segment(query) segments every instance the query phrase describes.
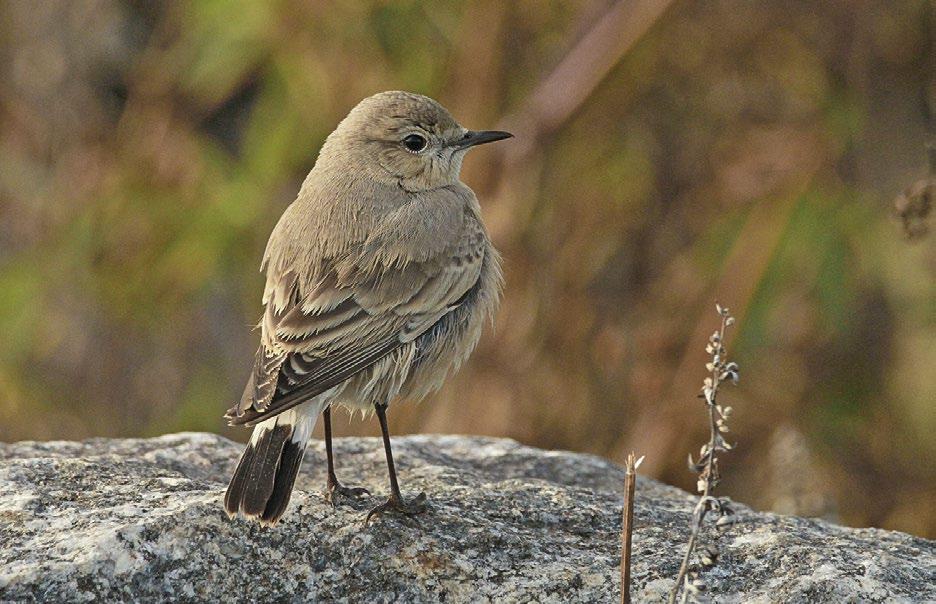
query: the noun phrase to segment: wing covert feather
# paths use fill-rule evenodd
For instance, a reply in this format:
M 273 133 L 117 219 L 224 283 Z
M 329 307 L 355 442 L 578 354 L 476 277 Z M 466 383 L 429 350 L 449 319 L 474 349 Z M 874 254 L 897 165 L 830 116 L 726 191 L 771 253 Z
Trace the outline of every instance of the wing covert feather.
M 348 258 L 331 263 L 323 278 L 307 292 L 302 292 L 300 282 L 291 270 L 279 276 L 268 272 L 266 309 L 262 326 L 262 342 L 253 373 L 241 404 L 227 412 L 231 423 L 250 425 L 279 413 L 337 385 L 370 366 L 400 346 L 415 339 L 457 306 L 464 294 L 478 281 L 487 244 L 483 228 L 473 217 L 474 222 L 457 243 L 435 258 L 375 271 L 369 265 L 357 270 L 348 270 Z M 252 385 L 257 398 L 248 397 Z M 276 386 L 270 396 L 270 383 Z

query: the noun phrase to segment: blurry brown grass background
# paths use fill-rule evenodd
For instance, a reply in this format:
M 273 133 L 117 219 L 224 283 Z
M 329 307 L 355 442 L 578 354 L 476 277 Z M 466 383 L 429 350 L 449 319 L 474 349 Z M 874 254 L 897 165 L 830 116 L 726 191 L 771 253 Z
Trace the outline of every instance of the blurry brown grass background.
M 393 432 L 459 432 L 509 436 L 534 445 L 591 452 L 621 461 L 630 450 L 647 456 L 641 471 L 691 489 L 685 458 L 705 436 L 704 408 L 696 400 L 716 298 L 739 318 L 730 351 L 742 368 L 741 386 L 726 393 L 738 448 L 724 469 L 723 493 L 757 507 L 936 536 L 936 249 L 933 236 L 908 242 L 890 210 L 895 196 L 925 175 L 924 143 L 936 127 L 934 7 L 926 0 L 800 2 L 696 1 L 348 2 L 216 0 L 182 3 L 103 0 L 7 0 L 0 13 L 0 440 L 156 435 L 171 430 L 210 430 L 245 439 L 246 433 L 225 428 L 220 416 L 241 392 L 257 341 L 262 248 L 278 216 L 295 195 L 325 136 L 360 98 L 384 89 L 408 89 L 436 97 L 467 127 L 512 129 L 517 139 L 473 153 L 462 178 L 478 192 L 493 238 L 504 254 L 507 285 L 501 313 L 469 364 L 431 401 L 395 406 L 390 414 Z M 338 434 L 375 434 L 376 424 L 356 421 Z

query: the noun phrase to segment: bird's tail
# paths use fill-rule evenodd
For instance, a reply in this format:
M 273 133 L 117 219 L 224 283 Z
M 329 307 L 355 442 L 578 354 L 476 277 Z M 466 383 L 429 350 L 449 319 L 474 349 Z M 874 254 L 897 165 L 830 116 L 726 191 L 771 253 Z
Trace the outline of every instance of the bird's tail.
M 258 520 L 262 524 L 274 525 L 284 513 L 289 501 L 305 450 L 320 409 L 315 400 L 309 402 L 279 414 L 256 425 L 250 440 L 236 468 L 225 495 L 224 504 L 226 512 L 232 517 L 238 514 Z

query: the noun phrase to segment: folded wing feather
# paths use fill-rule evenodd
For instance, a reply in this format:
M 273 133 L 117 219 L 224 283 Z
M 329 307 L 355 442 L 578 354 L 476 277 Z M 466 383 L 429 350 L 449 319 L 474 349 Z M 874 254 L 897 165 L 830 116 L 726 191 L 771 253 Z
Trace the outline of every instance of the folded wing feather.
M 415 339 L 457 306 L 463 296 L 479 279 L 485 249 L 483 232 L 477 228 L 437 258 L 400 267 L 392 266 L 379 271 L 348 272 L 346 262 L 340 276 L 334 267 L 311 291 L 301 292 L 300 281 L 292 270 L 277 274 L 271 268 L 268 272 L 261 343 L 252 373 L 240 403 L 228 411 L 226 416 L 232 425 L 251 425 L 284 411 L 343 382 L 376 362 L 400 346 Z

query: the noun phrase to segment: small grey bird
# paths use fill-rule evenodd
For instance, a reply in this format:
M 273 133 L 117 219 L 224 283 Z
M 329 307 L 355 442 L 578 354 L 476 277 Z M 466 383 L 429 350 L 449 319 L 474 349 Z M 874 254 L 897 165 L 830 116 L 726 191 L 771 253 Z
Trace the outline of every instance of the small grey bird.
M 412 515 L 425 509 L 425 494 L 404 502 L 397 482 L 386 419 L 386 408 L 397 399 L 419 399 L 440 387 L 449 372 L 457 369 L 475 347 L 486 319 L 491 319 L 498 302 L 502 280 L 498 255 L 486 233 L 475 194 L 458 179 L 464 155 L 473 146 L 512 137 L 508 132 L 466 130 L 439 103 L 422 95 L 391 90 L 362 100 L 327 138 L 295 201 L 284 211 L 267 244 L 261 268 L 266 272 L 260 345 L 242 400 L 225 414 L 230 424 L 255 427 L 229 485 L 224 502 L 226 511 L 274 525 L 286 509 L 308 440 L 319 414 L 323 415 L 327 463 L 326 497 L 334 503 L 339 495 L 359 497 L 367 490 L 343 486 L 335 476 L 331 436 L 331 407 L 376 412 L 382 431 L 390 484 L 390 499 L 371 510 L 367 517 L 390 510 Z

